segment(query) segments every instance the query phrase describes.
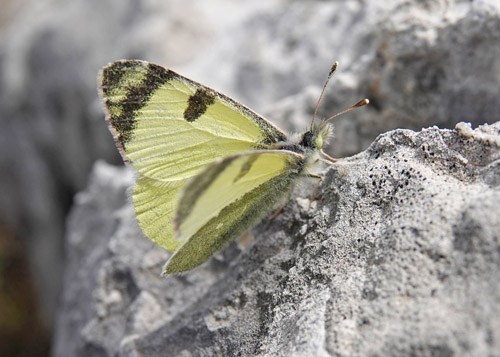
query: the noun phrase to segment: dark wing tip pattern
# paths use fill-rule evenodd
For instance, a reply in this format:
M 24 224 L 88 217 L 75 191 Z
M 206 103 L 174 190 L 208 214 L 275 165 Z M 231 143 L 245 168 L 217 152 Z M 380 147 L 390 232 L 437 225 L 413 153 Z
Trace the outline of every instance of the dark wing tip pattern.
M 167 82 L 174 76 L 173 72 L 161 66 L 138 60 L 124 60 L 112 63 L 103 69 L 100 79 L 100 86 L 105 105 L 109 114 L 108 118 L 111 126 L 114 130 L 115 138 L 124 150 L 127 143 L 133 138 L 133 132 L 136 124 L 135 120 L 137 111 L 145 106 L 155 91 L 162 85 Z M 118 89 L 124 92 L 124 96 L 117 99 L 113 96 L 113 92 Z M 137 82 L 137 77 L 142 77 L 140 81 Z M 136 81 L 130 81 L 133 77 Z
M 139 67 L 144 66 L 144 62 L 137 60 L 120 60 L 112 63 L 102 69 L 102 73 L 100 77 L 100 85 L 103 93 L 105 97 L 109 96 L 112 89 L 120 85 L 122 78 L 127 71 L 133 71 L 138 69 Z

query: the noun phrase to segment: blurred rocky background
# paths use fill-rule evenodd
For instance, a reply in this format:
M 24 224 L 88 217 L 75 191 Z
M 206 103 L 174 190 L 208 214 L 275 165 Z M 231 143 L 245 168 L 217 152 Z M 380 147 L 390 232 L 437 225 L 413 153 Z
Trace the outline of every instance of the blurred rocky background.
M 95 305 L 75 304 L 80 309 L 67 321 L 72 293 L 94 287 L 93 282 L 73 281 L 78 255 L 73 241 L 65 253 L 65 236 L 76 238 L 68 232 L 66 222 L 78 228 L 77 214 L 66 220 L 76 193 L 86 188 L 92 166 L 99 158 L 113 164 L 122 164 L 105 124 L 96 89 L 96 74 L 103 65 L 121 58 L 139 58 L 164 65 L 233 97 L 290 131 L 302 131 L 309 121 L 324 80 L 333 61 L 338 60 L 341 66 L 326 93 L 319 115 L 326 118 L 365 97 L 371 98 L 371 105 L 336 120 L 336 133 L 329 151 L 333 156 L 350 156 L 367 148 L 380 133 L 396 128 L 420 129 L 434 125 L 453 129 L 458 122 L 470 122 L 474 128 L 480 124 L 498 122 L 500 109 L 500 3 L 495 0 L 472 0 L 306 1 L 278 0 L 267 1 L 121 0 L 3 0 L 0 15 L 0 188 L 0 356 L 44 356 L 50 353 L 56 322 L 59 318 L 55 355 L 63 355 L 74 346 L 63 345 L 63 336 L 72 336 Z M 133 305 L 150 309 L 136 325 L 148 326 L 147 316 L 165 313 L 162 306 L 152 304 L 151 296 L 137 288 L 140 303 Z M 200 291 L 189 290 L 194 295 L 169 297 L 177 304 L 192 302 L 209 289 L 200 275 L 185 279 L 188 285 L 198 283 Z M 118 348 L 86 350 L 87 356 L 113 354 Z M 107 250 L 106 245 L 89 239 L 82 242 L 81 253 L 90 251 L 90 243 Z M 153 267 L 165 258 L 163 251 L 152 253 Z M 156 289 L 181 288 L 186 284 L 171 285 L 163 280 Z M 96 233 L 111 234 L 107 227 L 96 226 Z M 122 267 L 113 267 L 112 272 L 122 272 Z M 87 273 L 86 278 L 99 278 Z M 66 284 L 62 283 L 66 268 Z

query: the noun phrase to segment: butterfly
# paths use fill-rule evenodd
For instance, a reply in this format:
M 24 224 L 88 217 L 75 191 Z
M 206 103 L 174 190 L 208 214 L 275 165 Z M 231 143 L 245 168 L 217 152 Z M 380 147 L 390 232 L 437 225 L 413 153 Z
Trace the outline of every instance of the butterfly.
M 334 160 L 321 150 L 332 130 L 328 122 L 332 117 L 315 126 L 314 119 L 323 93 L 338 64 L 337 61 L 330 71 L 314 113 L 310 128 L 300 135 L 288 136 L 269 121 L 227 96 L 161 66 L 141 60 L 122 60 L 110 64 L 101 70 L 98 78 L 100 94 L 104 104 L 108 125 L 124 161 L 131 164 L 138 173 L 132 196 L 138 223 L 145 235 L 165 249 L 174 252 L 164 267 L 163 274 L 181 273 L 190 270 L 205 262 L 216 252 L 267 215 L 291 190 L 295 181 L 302 176 L 314 177 L 321 181 L 321 176 L 310 173 L 310 168 L 320 161 L 330 163 Z M 366 98 L 340 114 L 368 103 Z

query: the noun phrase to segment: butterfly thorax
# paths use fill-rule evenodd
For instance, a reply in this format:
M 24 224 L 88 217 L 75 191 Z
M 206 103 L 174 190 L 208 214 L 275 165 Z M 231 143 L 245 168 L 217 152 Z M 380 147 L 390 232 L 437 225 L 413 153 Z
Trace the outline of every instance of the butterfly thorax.
M 321 127 L 316 128 L 312 130 L 308 130 L 302 134 L 298 135 L 291 135 L 290 139 L 285 142 L 278 143 L 278 148 L 282 150 L 287 150 L 306 155 L 320 150 L 324 145 L 327 141 L 330 135 L 332 130 L 331 126 L 327 124 Z

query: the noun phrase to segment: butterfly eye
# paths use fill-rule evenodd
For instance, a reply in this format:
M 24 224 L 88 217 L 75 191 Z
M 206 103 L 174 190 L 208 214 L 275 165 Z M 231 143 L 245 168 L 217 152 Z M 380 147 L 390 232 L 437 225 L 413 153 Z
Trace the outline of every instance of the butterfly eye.
M 310 148 L 313 147 L 313 133 L 310 131 L 308 131 L 303 134 L 302 139 L 300 143 L 300 145 L 306 148 Z

